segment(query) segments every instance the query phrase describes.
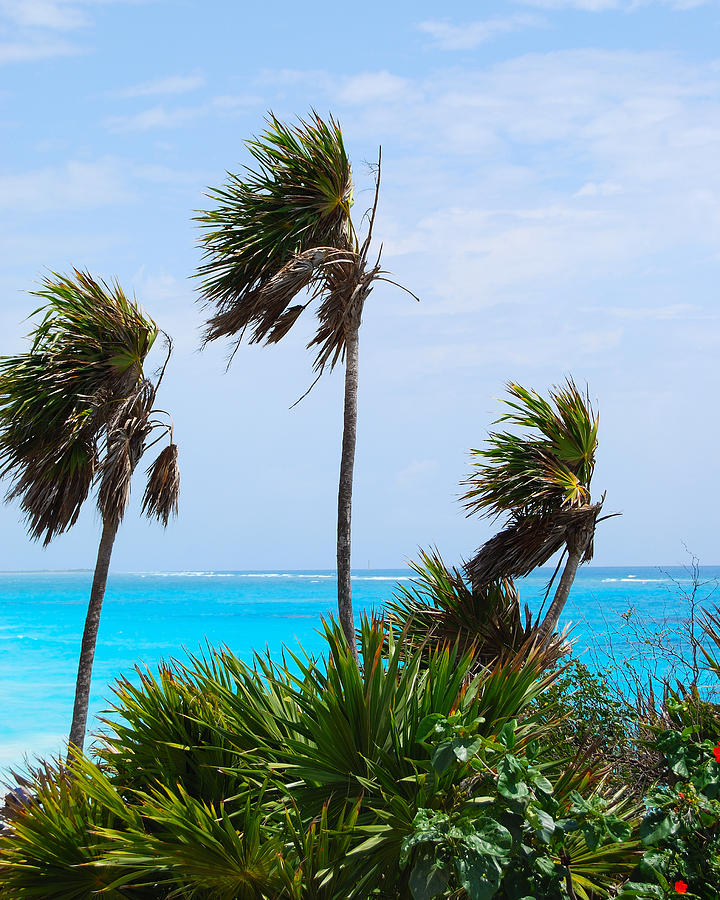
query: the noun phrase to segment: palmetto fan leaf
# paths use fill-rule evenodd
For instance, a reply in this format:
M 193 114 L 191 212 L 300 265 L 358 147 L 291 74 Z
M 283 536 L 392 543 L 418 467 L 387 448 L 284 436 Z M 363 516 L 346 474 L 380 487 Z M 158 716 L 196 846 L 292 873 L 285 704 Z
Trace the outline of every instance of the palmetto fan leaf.
M 295 258 L 316 248 L 356 249 L 350 216 L 352 201 L 352 175 L 339 126 L 332 117 L 326 122 L 316 114 L 294 126 L 286 125 L 271 115 L 263 135 L 246 143 L 258 166 L 241 177 L 230 173 L 224 187 L 210 191 L 209 197 L 217 203 L 214 209 L 199 215 L 207 261 L 200 267 L 203 297 L 217 309 L 207 326 L 206 340 L 240 334 L 250 327 L 252 343 L 279 339 L 298 317 L 289 315 L 278 327 L 278 321 L 295 296 L 315 277 L 314 267 L 295 262 Z M 283 277 L 268 285 L 282 271 Z
M 28 353 L 0 359 L 0 474 L 11 479 L 9 496 L 19 498 L 33 537 L 48 541 L 73 525 L 97 475 L 99 462 L 99 434 L 119 413 L 119 404 L 135 394 L 142 379 L 142 364 L 157 335 L 157 327 L 119 287 L 95 280 L 88 273 L 75 270 L 72 277 L 53 273 L 44 280 L 36 295 L 44 301 L 38 312 L 44 313 Z
M 474 470 L 465 483 L 468 488 L 463 498 L 469 513 L 511 514 L 514 518 L 530 515 L 543 516 L 563 508 L 582 506 L 590 502 L 590 483 L 593 473 L 597 443 L 598 416 L 593 411 L 589 396 L 582 394 L 571 379 L 564 386 L 551 390 L 549 401 L 515 383 L 508 384 L 509 400 L 504 401 L 509 410 L 498 421 L 529 429 L 531 433 L 517 434 L 505 431 L 490 433 L 488 449 L 471 451 L 476 458 Z

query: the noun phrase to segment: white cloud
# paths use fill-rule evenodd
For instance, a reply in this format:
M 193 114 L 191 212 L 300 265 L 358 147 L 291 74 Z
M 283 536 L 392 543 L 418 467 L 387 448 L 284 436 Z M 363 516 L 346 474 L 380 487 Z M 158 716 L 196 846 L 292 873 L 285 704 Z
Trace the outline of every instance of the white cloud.
M 414 460 L 407 466 L 397 473 L 397 483 L 403 486 L 414 486 L 423 480 L 428 475 L 438 469 L 438 461 L 434 459 L 426 459 L 422 460 Z
M 157 106 L 134 114 L 108 117 L 104 123 L 109 131 L 118 133 L 122 132 L 145 131 L 158 128 L 162 129 L 175 128 L 185 125 L 195 120 L 206 112 L 206 108 L 202 106 L 167 109 L 161 106 Z
M 206 80 L 204 76 L 199 74 L 172 76 L 145 82 L 114 92 L 115 97 L 130 98 L 161 95 L 171 95 L 189 92 L 204 86 Z
M 377 232 L 385 237 L 385 259 L 399 279 L 413 289 L 422 284 L 420 315 L 486 309 L 503 303 L 546 304 L 554 313 L 611 296 L 618 307 L 617 293 L 636 292 L 638 306 L 653 303 L 646 291 L 666 291 L 661 303 L 672 307 L 673 259 L 694 260 L 687 274 L 717 263 L 720 253 L 720 72 L 715 63 L 688 65 L 666 54 L 580 50 L 526 55 L 488 66 L 435 70 L 430 78 L 407 79 L 386 71 L 361 74 L 364 85 L 380 85 L 382 90 L 353 91 L 357 80 L 312 73 L 314 88 L 348 128 L 353 140 L 394 147 L 394 156 L 385 155 L 384 189 Z M 281 74 L 283 89 L 307 90 L 301 72 Z M 710 303 L 712 278 L 697 276 L 698 303 Z
M 88 20 L 79 3 L 65 0 L 0 0 L 0 15 L 14 24 L 26 28 L 41 28 L 63 30 L 74 29 L 88 24 Z
M 670 305 L 651 307 L 622 307 L 612 306 L 601 308 L 593 308 L 589 311 L 599 312 L 617 318 L 638 321 L 669 321 L 703 319 L 703 320 L 720 318 L 720 314 L 708 313 L 697 305 L 678 303 Z
M 133 192 L 120 171 L 116 161 L 108 159 L 95 162 L 70 161 L 60 166 L 48 167 L 18 174 L 0 176 L 0 210 L 12 210 L 16 215 L 28 212 L 36 213 L 54 210 L 76 210 L 93 208 L 111 204 L 128 202 L 133 199 Z
M 337 89 L 337 96 L 339 101 L 351 105 L 360 105 L 406 98 L 410 82 L 405 78 L 394 75 L 386 71 L 363 73 L 345 80 L 343 84 Z
M 248 95 L 219 95 L 203 103 L 193 106 L 170 108 L 160 105 L 132 114 L 111 116 L 106 118 L 103 123 L 109 131 L 116 133 L 149 131 L 155 129 L 173 129 L 189 125 L 201 118 L 209 115 L 224 116 L 232 116 L 245 109 L 263 102 L 259 97 Z
M 82 52 L 81 48 L 75 46 L 65 41 L 51 40 L 20 40 L 16 41 L 0 42 L 0 64 L 24 62 L 30 62 L 54 57 L 75 55 Z
M 622 192 L 622 187 L 612 182 L 603 182 L 599 183 L 590 181 L 585 183 L 576 193 L 574 196 L 579 197 L 606 197 L 613 196 Z
M 472 49 L 495 38 L 502 34 L 512 32 L 525 27 L 536 27 L 542 23 L 537 17 L 526 15 L 518 14 L 510 17 L 500 17 L 458 25 L 452 24 L 448 22 L 432 20 L 423 22 L 418 25 L 418 29 L 429 35 L 440 49 L 451 50 L 463 50 Z

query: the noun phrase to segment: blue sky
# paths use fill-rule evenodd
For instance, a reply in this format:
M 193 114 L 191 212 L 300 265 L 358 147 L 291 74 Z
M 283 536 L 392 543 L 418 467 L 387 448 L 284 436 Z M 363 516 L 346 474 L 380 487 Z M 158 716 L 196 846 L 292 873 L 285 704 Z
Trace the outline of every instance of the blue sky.
M 595 546 L 598 565 L 684 563 L 684 543 L 706 564 L 718 563 L 718 287 L 720 271 L 720 9 L 717 1 L 535 0 L 499 3 L 456 3 L 440 18 L 437 3 L 244 3 L 171 0 L 0 0 L 0 323 L 3 354 L 21 350 L 34 300 L 27 293 L 47 269 L 65 271 L 74 265 L 121 281 L 176 340 L 176 352 L 164 386 L 163 405 L 174 413 L 182 463 L 181 516 L 165 533 L 129 512 L 116 546 L 114 566 L 121 570 L 333 567 L 336 493 L 341 427 L 341 372 L 325 377 L 301 405 L 288 409 L 311 381 L 310 321 L 275 348 L 242 348 L 226 374 L 224 345 L 198 352 L 202 316 L 191 277 L 200 258 L 192 213 L 204 204 L 203 191 L 249 161 L 242 141 L 260 131 L 267 109 L 288 118 L 314 107 L 339 117 L 356 171 L 358 212 L 371 202 L 368 163 L 383 148 L 383 189 L 377 227 L 387 269 L 422 298 L 421 303 L 384 284 L 368 300 L 361 337 L 360 404 L 354 523 L 354 565 L 392 568 L 432 542 L 452 561 L 470 553 L 490 535 L 493 524 L 465 518 L 457 501 L 470 447 L 481 446 L 507 379 L 542 390 L 569 374 L 588 383 L 602 414 L 595 491 L 607 490 L 606 508 L 624 515 L 603 524 Z M 90 507 L 73 530 L 45 550 L 26 539 L 16 506 L 0 509 L 3 569 L 91 567 L 99 525 Z

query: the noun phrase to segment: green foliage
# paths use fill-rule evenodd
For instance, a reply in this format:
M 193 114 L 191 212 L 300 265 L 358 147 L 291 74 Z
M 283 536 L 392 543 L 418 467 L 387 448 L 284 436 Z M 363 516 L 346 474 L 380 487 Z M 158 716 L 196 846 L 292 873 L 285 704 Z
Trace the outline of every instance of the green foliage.
M 101 753 L 102 769 L 78 757 L 65 772 L 50 771 L 47 788 L 33 784 L 30 793 L 46 793 L 14 816 L 0 839 L 1 897 L 89 897 L 88 883 L 102 887 L 105 896 L 317 900 L 425 897 L 563 897 L 568 884 L 580 898 L 603 897 L 634 864 L 635 844 L 628 838 L 636 812 L 630 802 L 607 791 L 602 772 L 587 771 L 586 762 L 559 757 L 553 744 L 555 723 L 540 700 L 558 674 L 545 672 L 538 651 L 508 658 L 475 672 L 473 657 L 446 646 L 428 653 L 403 646 L 384 622 L 364 620 L 359 634 L 364 666 L 358 668 L 339 627 L 326 623 L 327 659 L 319 663 L 301 654 L 279 664 L 258 655 L 250 666 L 224 651 L 191 658 L 186 666 L 163 667 L 156 678 L 144 672 L 138 686 L 121 681 Z M 63 845 L 53 836 L 61 820 Z
M 687 885 L 687 896 L 709 898 L 717 896 L 717 886 L 720 882 L 720 747 L 712 740 L 703 739 L 698 724 L 663 730 L 657 735 L 656 746 L 664 757 L 666 768 L 663 779 L 646 797 L 647 810 L 638 832 L 646 849 L 634 880 L 626 888 L 623 897 L 663 897 L 677 895 L 673 884 L 680 881 Z M 686 705 L 675 703 L 672 712 L 679 717 L 693 717 L 693 712 Z
M 416 573 L 409 586 L 400 585 L 394 598 L 386 604 L 386 617 L 397 639 L 418 648 L 457 644 L 461 652 L 471 651 L 476 658 L 487 663 L 501 656 L 519 651 L 534 635 L 528 608 L 522 610 L 517 589 L 512 579 L 502 579 L 473 589 L 467 577 L 458 569 L 448 567 L 437 550 L 421 551 L 419 561 L 410 561 L 410 568 Z M 555 660 L 559 649 L 554 641 L 547 647 L 547 665 Z
M 15 900 L 52 897 L 58 900 L 85 900 L 99 890 L 110 899 L 147 896 L 142 892 L 123 892 L 111 886 L 127 872 L 117 869 L 106 861 L 99 863 L 102 842 L 96 832 L 99 828 L 139 827 L 140 821 L 137 812 L 127 807 L 117 790 L 92 763 L 79 756 L 70 769 L 48 764 L 34 771 L 24 784 L 28 800 L 14 805 L 6 823 L 6 830 L 0 834 L 0 895 Z
M 612 767 L 612 781 L 627 783 L 631 776 L 630 762 L 637 757 L 639 736 L 637 712 L 618 691 L 613 679 L 611 667 L 595 672 L 575 657 L 562 661 L 557 677 L 542 697 L 542 705 L 557 720 L 556 731 L 560 745 L 573 748 L 578 753 L 589 752 Z

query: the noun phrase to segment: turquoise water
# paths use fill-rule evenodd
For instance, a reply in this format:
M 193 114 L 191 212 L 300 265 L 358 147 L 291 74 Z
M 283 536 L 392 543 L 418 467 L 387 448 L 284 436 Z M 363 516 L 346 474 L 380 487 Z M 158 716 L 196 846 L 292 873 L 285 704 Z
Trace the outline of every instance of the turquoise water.
M 110 685 L 120 672 L 128 673 L 137 662 L 153 666 L 159 661 L 197 650 L 206 640 L 213 644 L 226 643 L 238 656 L 248 659 L 253 649 L 278 651 L 284 643 L 294 648 L 299 640 L 308 651 L 321 652 L 323 643 L 317 632 L 321 617 L 333 610 L 336 597 L 335 575 L 329 571 L 279 572 L 207 572 L 110 574 L 95 661 L 91 714 L 106 708 Z M 7 767 L 20 765 L 24 757 L 60 752 L 70 721 L 78 652 L 91 580 L 90 572 L 39 572 L 31 573 L 0 573 L 0 776 Z M 578 623 L 575 635 L 579 650 L 587 643 L 587 636 L 615 630 L 622 622 L 620 614 L 632 606 L 653 619 L 681 615 L 682 601 L 669 575 L 679 579 L 682 589 L 689 587 L 688 573 L 680 569 L 587 567 L 580 570 L 563 620 Z M 352 578 L 356 613 L 378 606 L 391 596 L 398 582 L 408 583 L 409 570 L 385 571 L 357 571 Z M 536 610 L 550 572 L 541 570 L 521 582 L 522 597 Z M 720 577 L 720 568 L 703 568 L 704 581 Z

